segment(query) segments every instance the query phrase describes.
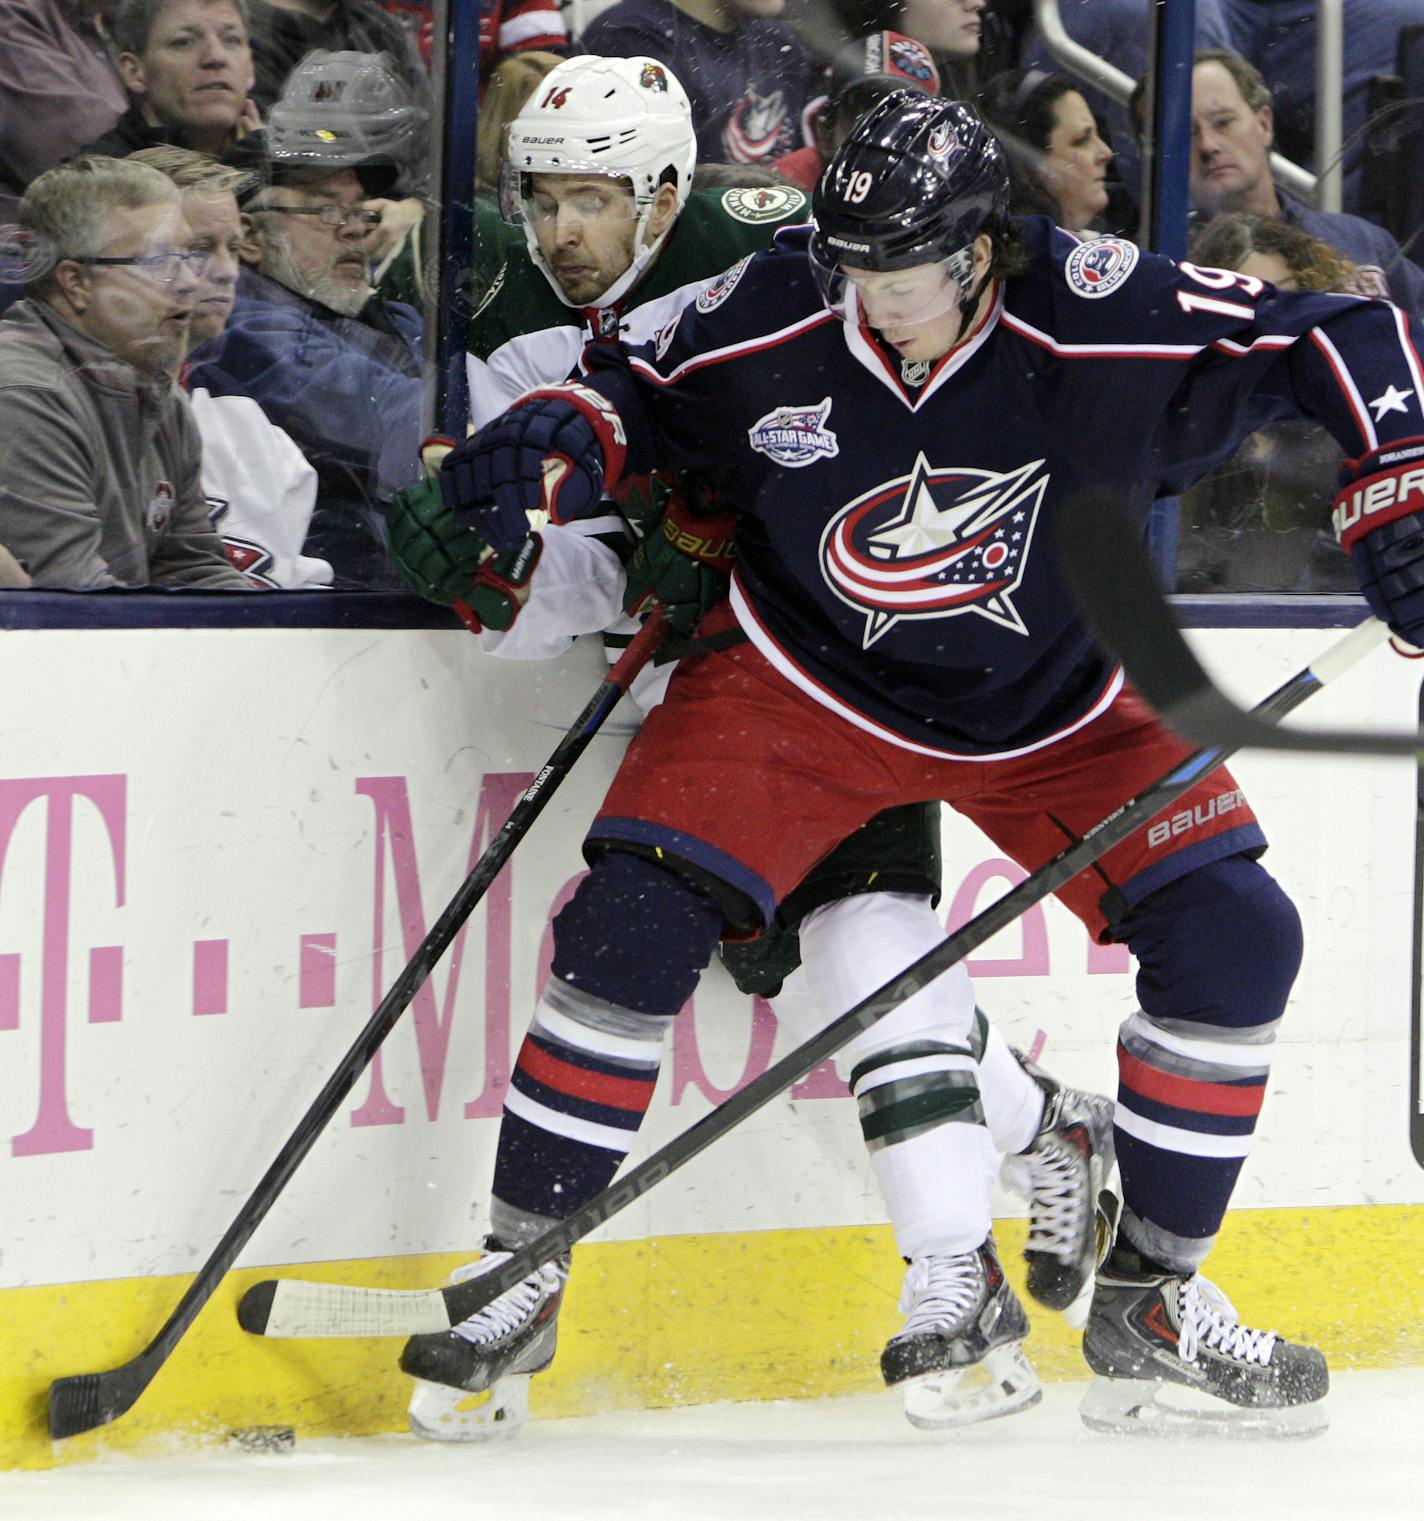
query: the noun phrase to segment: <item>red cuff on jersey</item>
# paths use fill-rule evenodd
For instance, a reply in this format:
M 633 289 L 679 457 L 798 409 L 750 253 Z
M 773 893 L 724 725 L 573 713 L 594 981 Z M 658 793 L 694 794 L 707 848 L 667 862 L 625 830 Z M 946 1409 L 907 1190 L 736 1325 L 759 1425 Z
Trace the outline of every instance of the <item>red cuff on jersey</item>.
M 517 407 L 538 399 L 559 398 L 571 403 L 589 422 L 602 449 L 604 472 L 603 490 L 610 493 L 621 479 L 627 455 L 627 436 L 622 420 L 612 402 L 592 387 L 573 382 L 563 384 L 535 389 L 520 398 L 512 406 Z
M 1348 551 L 1365 535 L 1394 520 L 1415 513 L 1424 513 L 1424 438 L 1409 438 L 1386 443 L 1357 460 L 1346 460 L 1341 468 L 1349 483 L 1335 496 L 1332 518 L 1335 535 L 1342 548 Z

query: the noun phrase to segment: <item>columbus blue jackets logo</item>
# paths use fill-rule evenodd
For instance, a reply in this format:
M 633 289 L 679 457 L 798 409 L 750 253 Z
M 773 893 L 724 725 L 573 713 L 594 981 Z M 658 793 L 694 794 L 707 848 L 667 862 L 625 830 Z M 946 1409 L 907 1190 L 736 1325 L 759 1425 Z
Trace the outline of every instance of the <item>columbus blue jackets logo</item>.
M 749 254 L 718 276 L 700 291 L 696 299 L 697 310 L 704 313 L 712 312 L 731 295 L 751 261 Z
M 1102 237 L 1081 244 L 1069 254 L 1064 266 L 1066 280 L 1075 294 L 1090 299 L 1104 297 L 1120 286 L 1128 277 L 1138 262 L 1139 250 L 1133 243 L 1114 237 Z
M 837 435 L 826 426 L 833 401 L 828 397 L 816 406 L 778 408 L 763 417 L 748 430 L 751 448 L 784 466 L 800 467 L 838 456 Z
M 1011 599 L 1024 574 L 1037 517 L 1049 479 L 1040 459 L 1004 473 L 965 468 L 934 469 L 921 453 L 910 475 L 876 486 L 844 508 L 827 526 L 820 545 L 821 572 L 835 594 L 866 617 L 862 647 L 868 648 L 903 618 L 942 618 L 973 613 L 1019 635 L 1029 633 Z

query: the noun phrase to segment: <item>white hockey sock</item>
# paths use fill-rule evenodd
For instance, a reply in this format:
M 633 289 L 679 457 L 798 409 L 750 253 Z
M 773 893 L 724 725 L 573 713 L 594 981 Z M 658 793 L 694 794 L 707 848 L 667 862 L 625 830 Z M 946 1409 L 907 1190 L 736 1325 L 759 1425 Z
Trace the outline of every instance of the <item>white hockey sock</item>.
M 846 1046 L 865 1139 L 901 1254 L 971 1251 L 982 1242 L 990 1227 L 989 1200 L 1000 1157 L 984 1121 L 976 1050 L 983 1021 L 975 1016 L 972 983 L 959 965 L 910 998 Z M 803 963 L 815 997 L 817 1030 L 885 983 L 945 937 L 927 897 L 877 892 L 839 901 L 810 914 L 801 926 Z
M 992 1025 L 986 1025 L 985 1045 L 979 1060 L 981 1101 L 987 1126 L 999 1151 L 1009 1155 L 1025 1151 L 1036 1135 L 1042 1119 L 1045 1095 L 1015 1058 L 1003 1038 Z

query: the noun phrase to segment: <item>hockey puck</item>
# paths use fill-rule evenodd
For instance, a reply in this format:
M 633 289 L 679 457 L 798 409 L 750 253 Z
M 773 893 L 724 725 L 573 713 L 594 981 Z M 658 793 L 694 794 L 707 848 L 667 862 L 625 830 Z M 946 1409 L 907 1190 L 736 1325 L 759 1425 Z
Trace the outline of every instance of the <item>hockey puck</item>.
M 289 1452 L 295 1448 L 295 1429 L 289 1426 L 273 1425 L 257 1425 L 231 1430 L 228 1436 L 228 1445 L 250 1452 Z

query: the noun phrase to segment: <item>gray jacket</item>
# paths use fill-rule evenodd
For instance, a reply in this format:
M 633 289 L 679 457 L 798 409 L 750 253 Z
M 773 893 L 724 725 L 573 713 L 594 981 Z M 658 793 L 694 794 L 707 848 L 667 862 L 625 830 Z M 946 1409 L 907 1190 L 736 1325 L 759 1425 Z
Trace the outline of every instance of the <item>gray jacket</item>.
M 43 301 L 26 299 L 0 315 L 0 542 L 25 566 L 37 587 L 81 588 L 151 585 L 245 589 L 247 584 L 225 559 L 220 539 L 211 526 L 200 482 L 201 444 L 187 399 L 171 381 L 140 371 L 74 327 Z

